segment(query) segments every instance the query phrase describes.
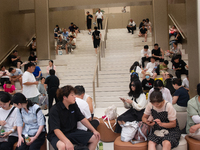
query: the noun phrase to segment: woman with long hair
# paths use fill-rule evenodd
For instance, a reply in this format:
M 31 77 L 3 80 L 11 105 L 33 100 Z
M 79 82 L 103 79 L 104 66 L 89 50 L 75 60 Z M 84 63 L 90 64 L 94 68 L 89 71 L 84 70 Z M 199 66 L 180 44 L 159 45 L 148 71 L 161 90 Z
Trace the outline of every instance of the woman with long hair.
M 54 65 L 54 61 L 53 60 L 49 60 L 49 65 L 47 67 L 47 72 L 49 76 L 49 70 L 54 69 L 56 72 L 56 66 Z
M 40 147 L 44 144 L 45 140 L 45 136 L 46 132 L 45 127 L 45 121 L 44 116 L 41 110 L 40 111 L 40 106 L 36 104 L 34 104 L 29 100 L 27 100 L 25 96 L 21 93 L 17 93 L 12 97 L 12 101 L 14 105 L 14 106 L 18 108 L 17 115 L 17 120 L 16 122 L 18 134 L 18 142 L 17 144 L 18 150 L 40 150 Z M 30 142 L 27 143 L 25 140 L 25 136 L 28 135 L 30 139 Z M 24 128 L 23 126 L 24 124 Z
M 119 126 L 126 123 L 124 122 L 131 121 L 141 121 L 145 107 L 146 107 L 147 103 L 146 97 L 142 90 L 142 85 L 140 81 L 139 80 L 135 80 L 130 83 L 129 88 L 130 90 L 128 94 L 129 98 L 128 99 L 122 98 L 120 98 L 124 104 L 124 107 L 128 109 L 130 109 L 124 113 L 117 118 L 117 124 L 115 130 L 116 133 L 121 133 L 121 126 Z

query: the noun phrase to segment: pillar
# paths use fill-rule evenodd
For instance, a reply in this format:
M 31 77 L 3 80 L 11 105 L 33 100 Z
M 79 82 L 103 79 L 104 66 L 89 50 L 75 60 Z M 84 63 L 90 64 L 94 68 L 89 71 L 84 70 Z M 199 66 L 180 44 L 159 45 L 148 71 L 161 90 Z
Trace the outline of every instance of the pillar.
M 153 21 L 154 19 L 153 25 L 153 29 L 152 31 L 154 35 L 154 39 L 155 43 L 158 43 L 160 47 L 164 50 L 170 49 L 169 48 L 169 34 L 168 29 L 169 31 L 168 22 L 168 0 L 153 0 Z
M 50 48 L 49 31 L 49 0 L 36 0 L 34 1 L 35 7 L 35 17 L 36 29 L 37 47 L 37 55 L 38 59 L 50 59 Z
M 200 18 L 200 1 L 198 0 L 186 0 L 186 11 L 187 29 L 187 49 L 188 55 L 189 73 L 189 86 L 190 98 L 191 98 L 197 94 L 196 89 L 196 87 L 200 80 L 200 68 L 199 70 L 200 64 L 199 60 L 200 56 L 200 48 L 199 44 L 200 28 L 200 22 L 199 24 Z

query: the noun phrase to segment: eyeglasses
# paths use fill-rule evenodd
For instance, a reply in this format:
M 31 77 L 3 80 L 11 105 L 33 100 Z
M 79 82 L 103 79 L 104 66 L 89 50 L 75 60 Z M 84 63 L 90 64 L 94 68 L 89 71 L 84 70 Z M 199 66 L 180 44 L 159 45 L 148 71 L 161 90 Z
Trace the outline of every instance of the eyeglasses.
M 135 87 L 135 84 L 131 84 L 131 86 Z

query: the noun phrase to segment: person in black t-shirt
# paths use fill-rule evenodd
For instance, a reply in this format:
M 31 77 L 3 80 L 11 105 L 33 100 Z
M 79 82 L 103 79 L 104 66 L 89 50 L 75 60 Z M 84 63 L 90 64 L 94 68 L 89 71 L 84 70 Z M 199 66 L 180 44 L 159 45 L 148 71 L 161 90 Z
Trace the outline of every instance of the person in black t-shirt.
M 176 90 L 173 96 L 173 98 L 172 102 L 173 106 L 175 109 L 175 110 L 181 112 L 179 111 L 183 112 L 181 111 L 186 111 L 187 105 L 188 102 L 190 98 L 187 90 L 183 87 L 182 88 L 182 83 L 181 79 L 175 78 L 173 80 L 173 86 Z
M 49 72 L 50 76 L 46 78 L 44 86 L 46 90 L 47 89 L 49 104 L 49 112 L 52 106 L 53 100 L 54 99 L 54 97 L 57 104 L 58 100 L 56 96 L 56 92 L 59 87 L 60 82 L 57 76 L 55 76 L 55 71 L 55 70 L 53 69 L 49 70 Z M 45 115 L 48 116 L 48 114 Z
M 154 81 L 151 77 L 150 79 L 150 73 L 148 72 L 146 72 L 145 77 L 146 78 L 142 80 L 142 86 L 144 93 L 148 93 L 151 88 L 153 88 Z
M 93 17 L 89 12 L 88 10 L 87 12 L 87 16 L 86 20 L 87 28 L 89 32 L 88 33 L 90 36 L 91 32 L 91 26 Z
M 146 21 L 144 18 L 143 21 L 140 23 L 139 28 L 139 29 L 142 28 L 142 27 Z
M 95 30 L 92 34 L 92 38 L 94 47 L 95 48 L 96 56 L 97 54 L 97 47 L 99 47 L 100 42 L 101 38 L 101 34 L 100 31 L 97 31 L 97 27 L 94 27 L 94 31 Z
M 182 60 L 180 60 L 179 56 L 175 56 L 173 64 L 173 68 L 174 68 L 176 72 L 175 71 L 177 78 L 181 78 L 181 74 L 185 74 L 188 75 L 188 70 L 186 70 L 186 67 L 188 69 L 188 65 Z
M 12 55 L 9 57 L 11 58 L 12 66 L 14 66 L 20 69 L 20 65 L 21 66 L 23 62 L 22 63 L 21 58 L 22 57 L 18 56 L 18 54 L 17 50 L 14 50 Z
M 100 139 L 100 135 L 92 126 L 89 122 L 83 115 L 77 105 L 75 99 L 75 95 L 76 89 L 73 87 L 68 85 L 61 88 L 57 90 L 57 96 L 59 100 L 59 102 L 53 106 L 51 110 L 50 109 L 48 124 L 49 122 L 49 131 L 47 137 L 54 149 L 65 150 L 65 149 L 69 150 L 76 149 L 73 144 L 79 145 L 86 146 L 91 150 L 95 149 Z M 81 130 L 77 129 L 77 122 L 79 121 L 88 128 L 91 132 Z
M 160 48 L 158 44 L 156 44 L 158 43 L 154 44 L 154 49 L 152 51 L 152 57 L 156 58 L 155 59 L 155 60 L 159 60 L 161 62 L 165 61 L 164 60 L 164 51 Z
M 145 25 L 142 25 L 142 28 L 140 28 L 140 31 L 138 35 L 140 37 L 145 37 L 145 42 L 147 42 L 147 28 L 146 30 Z
M 29 62 L 33 62 L 33 63 L 37 62 L 37 55 L 36 57 L 33 51 L 29 53 L 31 54 L 30 55 L 28 59 Z

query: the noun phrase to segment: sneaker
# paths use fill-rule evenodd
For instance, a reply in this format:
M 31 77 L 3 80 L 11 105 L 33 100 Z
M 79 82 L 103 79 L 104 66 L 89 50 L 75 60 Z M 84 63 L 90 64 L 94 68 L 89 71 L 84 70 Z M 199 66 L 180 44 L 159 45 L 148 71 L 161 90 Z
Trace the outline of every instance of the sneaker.
M 72 49 L 71 51 L 73 52 L 75 50 Z

